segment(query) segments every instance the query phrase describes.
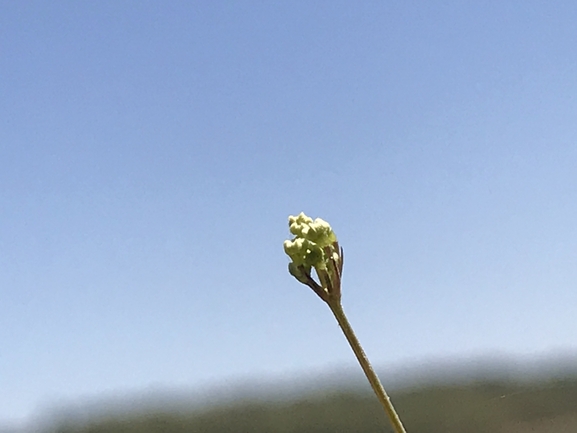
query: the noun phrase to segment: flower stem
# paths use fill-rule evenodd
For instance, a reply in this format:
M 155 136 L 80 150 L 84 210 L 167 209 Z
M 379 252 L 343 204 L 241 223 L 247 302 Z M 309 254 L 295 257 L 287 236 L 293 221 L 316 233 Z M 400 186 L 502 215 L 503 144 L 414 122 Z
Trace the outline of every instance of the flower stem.
M 407 433 L 401 421 L 377 375 L 371 365 L 343 310 L 340 300 L 335 300 L 327 302 L 330 308 L 337 320 L 364 372 L 372 388 L 383 407 L 393 427 L 395 433 Z

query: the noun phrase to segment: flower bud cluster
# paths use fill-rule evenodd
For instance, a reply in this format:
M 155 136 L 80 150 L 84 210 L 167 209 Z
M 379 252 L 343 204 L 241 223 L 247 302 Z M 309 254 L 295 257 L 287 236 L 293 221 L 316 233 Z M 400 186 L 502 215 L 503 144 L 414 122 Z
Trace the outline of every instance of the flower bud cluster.
M 295 237 L 292 241 L 287 239 L 284 243 L 284 248 L 286 253 L 295 265 L 303 265 L 309 269 L 312 267 L 319 269 L 327 269 L 327 257 L 324 251 L 325 247 L 330 246 L 336 241 L 336 237 L 329 224 L 325 221 L 319 218 L 314 220 L 301 212 L 298 216 L 289 216 L 289 230 Z
M 284 250 L 291 260 L 289 271 L 298 281 L 309 286 L 323 298 L 334 295 L 340 297 L 340 275 L 342 271 L 342 251 L 340 251 L 336 236 L 328 223 L 320 218 L 314 220 L 301 212 L 298 216 L 289 216 L 289 230 L 295 237 L 284 242 Z M 311 269 L 314 268 L 320 280 L 320 285 L 311 278 Z

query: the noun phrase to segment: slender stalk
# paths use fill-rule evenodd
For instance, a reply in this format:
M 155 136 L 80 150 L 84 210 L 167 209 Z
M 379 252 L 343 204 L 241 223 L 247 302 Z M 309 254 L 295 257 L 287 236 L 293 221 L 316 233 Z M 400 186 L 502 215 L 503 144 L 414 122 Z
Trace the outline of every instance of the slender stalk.
M 337 320 L 364 372 L 370 384 L 378 399 L 381 403 L 394 429 L 395 433 L 407 433 L 384 388 L 369 361 L 346 316 L 339 300 L 327 301 L 330 308 Z

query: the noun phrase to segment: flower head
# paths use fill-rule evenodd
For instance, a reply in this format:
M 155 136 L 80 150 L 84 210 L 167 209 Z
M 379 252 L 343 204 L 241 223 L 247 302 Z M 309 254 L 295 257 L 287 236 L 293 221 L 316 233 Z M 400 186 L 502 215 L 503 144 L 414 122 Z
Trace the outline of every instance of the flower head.
M 298 281 L 311 287 L 325 302 L 330 298 L 340 299 L 340 282 L 342 270 L 342 251 L 339 247 L 336 236 L 328 223 L 320 218 L 314 220 L 301 212 L 298 216 L 289 216 L 289 229 L 294 238 L 284 242 L 284 250 L 291 260 L 289 271 Z M 320 285 L 311 276 L 311 271 L 314 267 L 320 281 Z

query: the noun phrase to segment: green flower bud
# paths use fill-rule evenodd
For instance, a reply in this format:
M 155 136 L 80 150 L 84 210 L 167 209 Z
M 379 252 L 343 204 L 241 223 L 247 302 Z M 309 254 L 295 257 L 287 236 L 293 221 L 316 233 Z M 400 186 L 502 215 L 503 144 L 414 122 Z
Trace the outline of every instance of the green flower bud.
M 318 268 L 325 268 L 324 259 L 325 259 L 325 255 L 321 247 L 316 244 L 312 242 L 308 242 L 304 241 L 309 245 L 304 253 L 304 264 L 311 267 Z
M 313 223 L 313 220 L 302 212 L 297 216 L 289 216 L 289 229 L 292 234 L 299 237 L 306 237 L 305 233 L 308 229 L 309 224 Z
M 289 271 L 289 273 L 293 276 L 300 282 L 304 284 L 307 284 L 308 280 L 309 277 L 310 279 L 310 268 L 307 269 L 302 266 L 297 266 L 294 262 L 290 262 L 288 267 Z
M 339 247 L 336 236 L 328 223 L 320 218 L 314 220 L 301 212 L 298 216 L 289 216 L 289 230 L 295 237 L 291 240 L 286 240 L 283 245 L 286 254 L 290 257 L 289 272 L 299 281 L 312 287 L 315 291 L 322 290 L 328 293 L 332 290 L 338 291 L 340 297 L 340 274 L 342 266 Z M 313 281 L 309 273 L 313 267 L 321 281 L 321 287 Z
M 308 226 L 308 230 L 305 237 L 311 241 L 317 243 L 321 247 L 330 245 L 336 241 L 336 237 L 329 224 L 325 221 L 319 218 L 317 218 Z

